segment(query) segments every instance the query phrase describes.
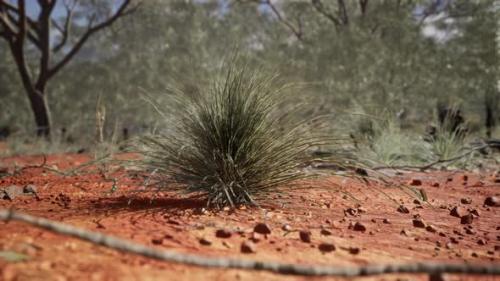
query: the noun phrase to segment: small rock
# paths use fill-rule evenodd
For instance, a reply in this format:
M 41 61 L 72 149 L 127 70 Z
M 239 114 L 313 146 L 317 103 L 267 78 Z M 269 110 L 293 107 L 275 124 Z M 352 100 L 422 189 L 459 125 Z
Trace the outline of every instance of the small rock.
M 485 239 L 481 238 L 479 240 L 478 238 L 477 244 L 480 245 L 486 245 L 487 243 Z
M 34 185 L 30 184 L 23 187 L 23 193 L 27 194 L 31 194 L 36 195 L 37 193 L 37 187 Z
M 398 212 L 403 213 L 410 213 L 409 209 L 403 205 L 400 205 L 397 210 Z
M 386 218 L 384 218 L 382 222 L 385 224 L 391 224 L 390 220 Z
M 356 247 L 349 247 L 349 253 L 353 255 L 356 255 L 360 253 L 360 248 Z
M 218 229 L 215 234 L 217 236 L 215 237 L 222 238 L 228 238 L 232 236 L 232 232 L 226 229 Z
M 230 243 L 226 241 L 223 241 L 222 244 L 223 246 L 229 249 L 232 249 L 233 247 L 234 246 Z
M 432 182 L 432 187 L 439 187 L 440 186 L 439 182 L 434 182 L 433 184 Z
M 336 249 L 335 245 L 330 243 L 322 243 L 320 244 L 319 244 L 318 248 L 321 252 L 326 253 L 335 251 Z
M 351 216 L 358 216 L 358 210 L 353 208 L 349 208 L 345 210 L 344 209 L 344 214 L 347 214 Z
M 461 217 L 461 224 L 471 224 L 473 220 L 473 215 L 469 213 L 469 214 L 466 215 Z
M 154 238 L 150 241 L 155 245 L 161 245 L 163 241 L 163 239 L 161 238 Z
M 289 232 L 292 231 L 292 227 L 290 225 L 286 224 L 285 224 L 282 226 L 282 230 L 285 231 Z
M 470 255 L 473 257 L 477 258 L 478 256 L 479 255 L 475 252 L 474 252 Z
M 212 245 L 212 242 L 206 238 L 203 237 L 199 239 L 199 242 L 201 245 L 208 246 Z
M 409 185 L 416 186 L 420 186 L 422 185 L 422 181 L 419 179 L 411 179 L 409 183 Z
M 426 224 L 425 223 L 422 219 L 418 218 L 419 219 L 413 219 L 413 226 L 419 228 L 426 228 Z
M 418 199 L 414 199 L 413 203 L 417 205 L 421 205 L 421 203 Z
M 458 244 L 459 243 L 458 239 L 454 237 L 450 237 L 450 242 L 454 244 Z
M 494 247 L 494 251 L 500 251 L 500 245 L 495 245 Z
M 476 231 L 475 230 L 471 228 L 468 228 L 465 230 L 466 234 L 472 235 L 476 234 Z
M 460 202 L 463 204 L 470 204 L 472 203 L 472 199 L 470 198 L 461 198 Z
M 494 196 L 489 196 L 491 197 L 487 197 L 484 202 L 484 205 L 492 207 L 499 207 L 500 205 L 500 199 L 498 197 Z
M 476 209 L 473 209 L 469 210 L 470 213 L 477 217 L 481 216 L 480 215 L 479 211 Z
M 246 240 L 248 241 L 243 241 L 241 245 L 240 249 L 242 253 L 256 253 L 256 246 L 253 242 Z
M 467 213 L 467 211 L 463 208 L 459 206 L 455 206 L 450 212 L 450 215 L 453 216 L 458 217 L 462 217 L 466 215 Z
M 253 232 L 251 237 L 250 239 L 254 242 L 256 243 L 260 241 L 261 239 L 262 241 L 262 237 L 261 234 L 257 233 L 258 232 Z
M 263 223 L 258 223 L 254 228 L 254 232 L 257 233 L 265 235 L 271 234 L 271 230 L 267 224 Z
M 462 177 L 463 181 L 468 181 L 468 176 L 464 174 Z
M 436 233 L 437 231 L 437 229 L 432 225 L 427 225 L 426 228 L 427 231 L 432 233 Z
M 332 232 L 330 230 L 323 228 L 322 228 L 320 232 L 321 235 L 328 236 L 332 235 Z
M 306 243 L 310 243 L 311 241 L 311 235 L 312 235 L 310 231 L 308 230 L 302 230 L 299 232 L 299 236 L 302 242 Z
M 5 188 L 4 187 L 3 193 L 3 197 L 2 194 L 1 190 L 0 192 L 0 197 L 2 197 L 2 199 L 10 200 L 11 201 L 15 199 L 15 198 L 19 196 L 23 193 L 21 188 L 20 187 L 15 185 L 12 185 Z
M 366 226 L 363 224 L 359 222 L 356 222 L 353 227 L 353 230 L 358 231 L 362 231 L 362 232 L 366 231 Z

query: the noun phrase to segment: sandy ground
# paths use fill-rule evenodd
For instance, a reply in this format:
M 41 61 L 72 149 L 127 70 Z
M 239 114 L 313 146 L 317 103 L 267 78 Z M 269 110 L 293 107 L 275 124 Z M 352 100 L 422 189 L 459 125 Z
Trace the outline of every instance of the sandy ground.
M 500 179 L 490 172 L 475 174 L 467 172 L 439 172 L 406 174 L 392 177 L 390 187 L 336 176 L 326 176 L 314 181 L 302 182 L 299 189 L 277 194 L 262 204 L 262 208 L 244 208 L 217 212 L 205 211 L 202 198 L 186 197 L 170 193 L 130 193 L 140 188 L 143 177 L 124 176 L 123 170 L 108 174 L 91 171 L 72 176 L 62 176 L 35 168 L 22 170 L 19 174 L 0 177 L 0 190 L 12 185 L 23 187 L 30 184 L 35 185 L 37 196 L 23 193 L 12 200 L 0 198 L 0 208 L 10 208 L 91 230 L 113 235 L 157 248 L 216 257 L 236 257 L 255 260 L 331 265 L 361 265 L 387 263 L 405 263 L 419 261 L 444 261 L 461 263 L 500 264 L 500 208 L 483 205 L 487 197 L 500 195 Z M 18 222 L 0 223 L 0 251 L 14 251 L 30 257 L 24 262 L 9 262 L 0 258 L 0 280 L 256 280 L 302 280 L 307 278 L 249 271 L 209 269 L 157 261 L 119 252 L 42 230 Z M 47 166 L 63 170 L 80 165 L 91 159 L 84 155 L 53 155 L 48 157 Z M 0 167 L 8 167 L 7 172 L 12 173 L 16 167 L 41 164 L 42 156 L 0 158 Z M 424 189 L 429 203 L 416 200 L 396 186 L 413 181 L 414 187 Z M 426 275 L 385 275 L 352 280 L 428 280 Z M 491 276 L 468 276 L 448 275 L 446 280 L 500 280 Z M 268 236 L 253 234 L 254 225 L 264 223 L 272 230 Z M 255 246 L 255 253 L 241 253 L 241 244 L 251 239 Z M 462 219 L 449 213 L 456 207 L 461 215 L 471 214 L 472 220 L 463 225 Z M 311 231 L 310 243 L 302 241 L 299 234 L 300 230 Z M 333 244 L 336 250 L 329 252 L 322 251 L 321 243 Z M 231 237 L 225 238 L 215 237 L 218 230 L 226 230 Z M 113 183 L 110 178 L 118 178 L 118 191 L 110 193 Z M 319 277 L 311 280 L 344 280 L 346 279 Z M 408 213 L 397 211 L 400 204 L 408 209 Z

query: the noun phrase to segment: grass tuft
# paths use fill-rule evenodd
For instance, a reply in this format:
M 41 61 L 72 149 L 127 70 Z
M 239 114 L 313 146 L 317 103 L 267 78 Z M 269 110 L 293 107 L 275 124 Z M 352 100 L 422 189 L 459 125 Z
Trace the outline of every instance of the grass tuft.
M 286 186 L 297 180 L 308 176 L 299 168 L 312 160 L 308 152 L 311 147 L 322 144 L 321 139 L 310 134 L 311 122 L 294 123 L 291 119 L 292 114 L 280 113 L 279 109 L 285 96 L 288 86 L 278 86 L 277 76 L 268 76 L 233 63 L 224 66 L 225 72 L 206 89 L 187 93 L 179 90 L 172 91 L 175 102 L 175 119 L 169 123 L 173 126 L 166 132 L 141 138 L 139 150 L 145 156 L 141 163 L 150 171 L 154 171 L 154 185 L 162 189 L 183 191 L 189 193 L 202 193 L 206 195 L 208 207 L 236 206 L 242 204 L 255 204 L 255 201 L 265 198 L 279 186 Z

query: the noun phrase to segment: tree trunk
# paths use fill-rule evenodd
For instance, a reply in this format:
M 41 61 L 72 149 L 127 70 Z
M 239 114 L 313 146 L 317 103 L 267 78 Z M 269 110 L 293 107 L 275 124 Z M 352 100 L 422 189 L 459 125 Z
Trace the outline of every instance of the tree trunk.
M 49 137 L 50 135 L 51 124 L 48 106 L 45 96 L 44 87 L 41 87 L 38 89 L 27 90 L 30 103 L 32 111 L 34 115 L 36 126 L 37 126 L 36 130 L 37 136 Z

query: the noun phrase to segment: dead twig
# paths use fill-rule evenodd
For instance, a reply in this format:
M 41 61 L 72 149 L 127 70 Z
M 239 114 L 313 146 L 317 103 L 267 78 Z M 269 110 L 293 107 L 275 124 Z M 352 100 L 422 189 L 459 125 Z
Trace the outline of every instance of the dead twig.
M 418 170 L 422 171 L 422 172 L 435 166 L 439 164 L 448 163 L 454 162 L 466 157 L 475 152 L 489 147 L 491 146 L 488 144 L 476 147 L 470 149 L 466 152 L 458 156 L 447 159 L 440 159 L 425 165 L 420 166 L 416 165 L 412 165 L 390 166 L 380 166 L 372 168 L 374 170 L 390 169 L 411 170 Z
M 428 274 L 433 278 L 444 273 L 490 275 L 500 275 L 500 266 L 495 264 L 487 265 L 459 264 L 449 264 L 432 262 L 395 265 L 378 265 L 354 267 L 319 266 L 257 261 L 239 259 L 206 257 L 190 254 L 185 254 L 172 251 L 159 250 L 111 236 L 78 228 L 65 224 L 24 214 L 6 209 L 0 209 L 0 220 L 7 221 L 13 220 L 22 222 L 60 234 L 69 236 L 117 250 L 140 255 L 159 260 L 178 263 L 211 268 L 227 268 L 266 271 L 283 274 L 307 276 L 337 276 L 342 277 L 369 276 L 393 273 L 405 273 Z

